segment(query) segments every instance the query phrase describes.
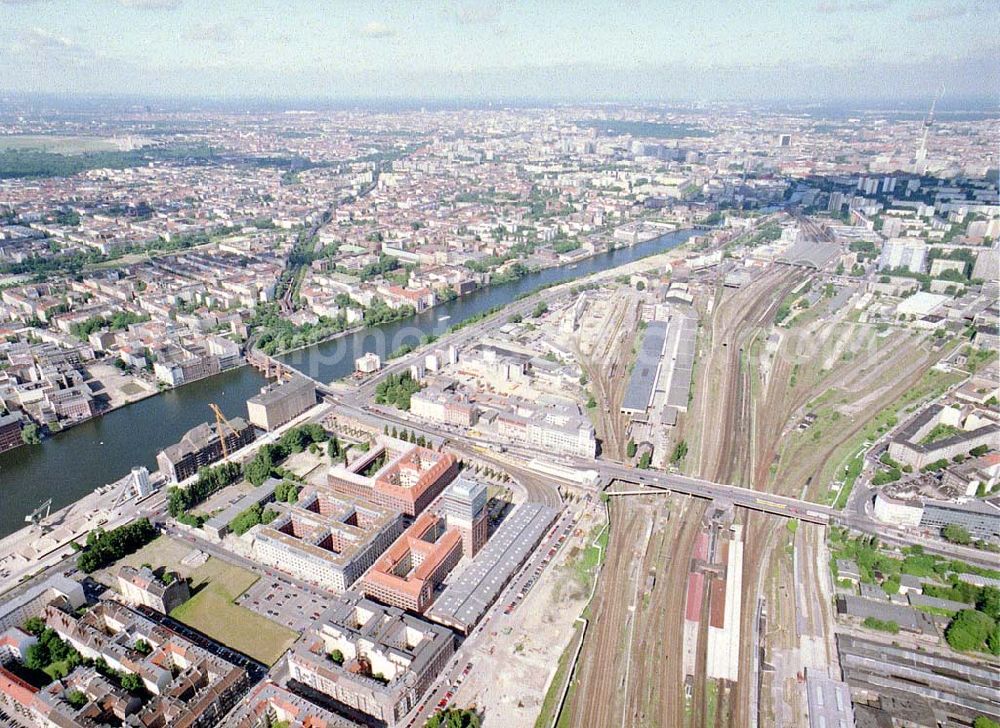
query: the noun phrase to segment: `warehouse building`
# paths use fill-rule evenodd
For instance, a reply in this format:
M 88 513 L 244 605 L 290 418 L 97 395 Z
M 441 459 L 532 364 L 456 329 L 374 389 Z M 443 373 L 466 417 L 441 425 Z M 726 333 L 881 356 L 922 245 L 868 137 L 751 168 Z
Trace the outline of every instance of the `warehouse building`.
M 985 716 L 995 721 L 1000 720 L 1000 694 L 995 666 L 958 659 L 953 655 L 941 656 L 925 650 L 908 648 L 838 633 L 836 638 L 843 678 L 855 695 L 855 712 L 860 722 L 863 713 L 871 725 L 970 725 L 979 716 Z
M 316 404 L 316 388 L 312 381 L 304 377 L 296 375 L 286 382 L 274 384 L 262 389 L 260 393 L 247 400 L 248 417 L 250 422 L 257 427 L 266 431 L 271 431 L 286 423 Z
M 557 515 L 554 509 L 538 503 L 523 503 L 508 516 L 468 567 L 448 586 L 426 613 L 429 618 L 467 634 L 473 629 L 506 585 L 533 551 Z

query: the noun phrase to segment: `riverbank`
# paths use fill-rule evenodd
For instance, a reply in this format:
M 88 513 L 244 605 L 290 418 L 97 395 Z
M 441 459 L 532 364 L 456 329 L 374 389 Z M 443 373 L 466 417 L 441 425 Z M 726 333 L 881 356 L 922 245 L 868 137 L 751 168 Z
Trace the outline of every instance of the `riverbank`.
M 245 416 L 246 400 L 258 393 L 267 380 L 252 367 L 243 366 L 163 392 L 87 421 L 45 440 L 41 446 L 14 449 L 0 454 L 0 491 L 5 507 L 0 509 L 0 538 L 23 527 L 23 516 L 47 498 L 53 498 L 53 509 L 61 508 L 90 493 L 96 484 L 111 483 L 128 473 L 134 465 L 143 465 L 154 471 L 156 452 L 178 441 L 186 431 L 213 418 L 209 404 L 218 404 L 227 416 Z M 383 358 L 406 342 L 416 347 L 426 335 L 442 336 L 451 326 L 540 289 L 611 270 L 681 247 L 696 231 L 681 230 L 627 247 L 601 253 L 572 264 L 531 273 L 514 282 L 483 288 L 405 319 L 343 333 L 334 340 L 282 355 L 278 359 L 319 381 L 332 382 L 352 375 L 356 358 L 371 350 Z
M 446 305 L 494 287 L 516 283 L 521 280 L 553 269 L 561 269 L 572 270 L 580 264 L 601 255 L 631 248 L 680 232 L 694 231 L 694 228 L 676 228 L 670 231 L 633 243 L 625 243 L 615 244 L 614 240 L 609 241 L 606 249 L 596 249 L 589 253 L 582 249 L 566 254 L 564 258 L 545 265 L 539 265 L 525 269 L 524 273 L 515 277 L 506 277 L 497 282 L 491 280 L 478 286 L 467 293 L 448 300 L 438 301 L 424 309 L 411 315 L 392 319 L 369 326 L 364 324 L 346 329 L 309 343 L 296 347 L 281 350 L 267 355 L 277 358 L 305 350 L 355 334 L 366 329 L 409 319 L 421 314 L 438 309 Z

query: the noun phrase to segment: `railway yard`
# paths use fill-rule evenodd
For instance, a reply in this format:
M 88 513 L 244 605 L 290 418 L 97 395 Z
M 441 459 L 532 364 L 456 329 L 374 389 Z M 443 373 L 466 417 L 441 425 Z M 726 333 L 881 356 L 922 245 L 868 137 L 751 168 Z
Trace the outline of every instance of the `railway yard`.
M 609 497 L 610 530 L 606 559 L 586 616 L 588 625 L 557 725 L 714 726 L 793 724 L 807 719 L 804 673 L 838 675 L 829 551 L 823 527 L 654 491 L 650 494 Z M 932 368 L 950 349 L 915 329 L 875 327 L 861 320 L 857 288 L 830 284 L 819 271 L 791 266 L 769 266 L 744 285 L 732 288 L 704 278 L 689 281 L 698 322 L 696 369 L 688 408 L 658 447 L 662 465 L 711 481 L 734 483 L 766 492 L 831 504 L 839 498 L 838 477 L 851 455 L 886 429 L 871 416 L 931 397 L 959 379 Z M 591 411 L 604 457 L 637 463 L 642 451 L 629 443 L 634 424 L 622 411 L 623 398 L 641 337 L 643 306 L 631 285 L 622 285 L 593 298 L 576 349 L 595 406 Z M 734 648 L 726 661 L 716 657 L 721 644 Z

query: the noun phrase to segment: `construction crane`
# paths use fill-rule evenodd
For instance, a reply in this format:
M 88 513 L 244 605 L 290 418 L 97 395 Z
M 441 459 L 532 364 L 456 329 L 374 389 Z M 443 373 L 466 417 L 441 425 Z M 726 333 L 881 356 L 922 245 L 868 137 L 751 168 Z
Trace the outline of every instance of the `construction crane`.
M 34 526 L 38 526 L 43 519 L 48 518 L 51 509 L 52 499 L 49 498 L 41 504 L 29 514 L 24 519 L 26 523 L 30 523 Z
M 215 414 L 216 422 L 216 430 L 219 437 L 224 459 L 228 457 L 229 454 L 224 429 L 228 430 L 234 437 L 238 437 L 237 433 L 225 417 L 218 405 L 210 402 L 209 406 Z
M 920 143 L 916 152 L 916 162 L 923 162 L 926 158 L 926 146 L 929 133 L 934 121 L 936 105 L 942 97 L 944 93 L 944 86 L 942 85 L 933 100 L 928 113 L 923 123 L 923 130 Z

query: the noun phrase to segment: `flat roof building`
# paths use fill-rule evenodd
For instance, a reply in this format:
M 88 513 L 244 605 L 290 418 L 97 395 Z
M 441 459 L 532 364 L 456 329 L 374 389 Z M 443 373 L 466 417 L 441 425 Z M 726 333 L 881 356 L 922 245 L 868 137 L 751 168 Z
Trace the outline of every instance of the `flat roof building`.
M 622 401 L 621 411 L 626 414 L 643 414 L 651 404 L 654 390 L 662 361 L 667 338 L 668 323 L 664 321 L 654 321 L 648 323 L 628 385 Z
M 314 383 L 305 377 L 294 375 L 289 381 L 270 385 L 254 396 L 247 400 L 248 418 L 251 423 L 262 430 L 271 431 L 286 423 L 316 404 L 316 388 Z
M 470 632 L 497 598 L 502 590 L 536 547 L 557 514 L 555 509 L 536 503 L 524 503 L 513 511 L 503 522 L 486 545 L 464 571 L 445 590 L 426 613 L 429 618 L 465 633 Z
M 929 650 L 908 648 L 840 633 L 835 637 L 844 681 L 870 704 L 874 702 L 877 710 L 887 712 L 892 719 L 891 724 L 920 725 L 970 725 L 979 715 L 1000 721 L 1000 680 L 995 666 L 956 658 L 955 654 L 939 655 Z
M 437 506 L 438 512 L 446 518 L 448 525 L 458 528 L 462 534 L 464 555 L 471 558 L 476 556 L 488 539 L 488 490 L 486 484 L 470 478 L 463 472 L 446 488 Z

